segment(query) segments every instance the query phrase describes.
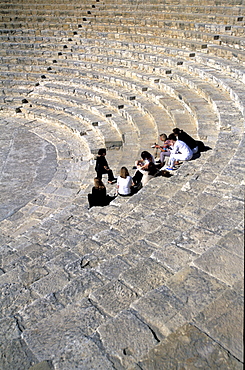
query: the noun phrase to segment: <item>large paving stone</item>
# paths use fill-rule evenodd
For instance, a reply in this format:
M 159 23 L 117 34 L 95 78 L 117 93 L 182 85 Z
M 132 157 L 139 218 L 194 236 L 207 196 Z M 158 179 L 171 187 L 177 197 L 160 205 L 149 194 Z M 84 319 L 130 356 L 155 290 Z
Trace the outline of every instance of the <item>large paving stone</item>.
M 112 281 L 104 286 L 96 290 L 90 294 L 89 298 L 96 302 L 98 306 L 102 308 L 108 315 L 114 316 L 120 312 L 124 310 L 130 306 L 130 303 L 137 299 L 138 295 L 132 290 L 127 287 L 119 281 L 115 280 L 117 281 Z
M 34 363 L 38 362 L 38 360 L 35 355 L 34 355 L 26 344 L 22 339 L 15 339 L 8 341 L 6 341 L 0 345 L 0 368 L 4 370 L 23 369 L 29 369 Z
M 240 257 L 244 258 L 244 229 L 234 229 L 223 237 L 217 244 L 218 245 L 231 253 L 235 254 Z
M 109 360 L 107 355 L 103 353 L 91 339 L 87 338 L 80 337 L 67 344 L 65 348 L 60 350 L 58 354 L 59 355 L 54 358 L 53 362 L 55 369 L 64 370 L 73 370 L 78 369 L 89 370 L 93 369 L 96 370 L 100 370 L 104 369 L 111 370 L 115 369 L 112 362 Z
M 174 273 L 178 271 L 182 268 L 191 263 L 197 256 L 194 252 L 187 250 L 188 249 L 179 248 L 176 244 L 172 243 L 173 244 L 167 244 L 153 252 L 151 256 L 152 259 L 154 259 L 162 264 L 167 268 Z
M 178 272 L 168 279 L 165 283 L 181 301 L 185 303 L 185 306 L 182 311 L 182 315 L 188 320 L 199 312 L 203 309 L 209 304 L 220 294 L 225 290 L 227 286 L 222 282 L 202 271 L 192 266 L 183 269 Z
M 243 280 L 241 280 L 234 285 L 233 289 L 229 289 L 214 301 L 199 314 L 194 320 L 195 325 L 202 331 L 206 333 L 230 353 L 242 362 L 243 360 L 243 340 L 244 332 L 243 334 L 244 305 L 243 284 Z
M 137 318 L 134 314 L 129 311 L 123 311 L 117 316 L 109 320 L 98 328 L 98 332 L 100 336 L 100 339 L 104 347 L 116 369 L 127 369 L 133 364 L 141 359 L 143 355 L 156 345 L 158 341 L 147 325 Z
M 15 318 L 8 316 L 0 320 L 0 343 L 3 343 L 9 340 L 16 339 L 20 337 L 21 332 L 18 326 L 17 321 Z
M 28 370 L 53 370 L 54 368 L 52 362 L 48 360 L 47 360 L 40 362 L 30 367 Z
M 214 340 L 194 326 L 186 324 L 173 333 L 150 352 L 149 356 L 146 360 L 139 362 L 139 365 L 142 370 L 183 369 L 194 370 L 198 368 L 203 369 L 221 369 L 225 370 L 230 369 L 239 370 L 243 368 L 243 364 L 230 354 Z
M 123 281 L 129 287 L 140 295 L 141 295 L 164 284 L 167 279 L 171 276 L 171 273 L 162 265 L 150 258 L 138 262 L 136 266 L 131 268 L 124 272 L 118 278 Z
M 65 286 L 69 281 L 69 279 L 63 271 L 57 271 L 51 273 L 39 280 L 35 282 L 31 285 L 31 288 L 41 296 L 43 296 L 54 292 Z
M 102 263 L 97 266 L 96 270 L 107 278 L 110 279 L 115 279 L 126 270 L 130 268 L 131 267 L 127 261 L 123 261 L 125 260 L 120 256 L 115 256 L 117 257 L 112 258 L 109 260 Z
M 85 297 L 89 296 L 90 293 L 99 288 L 109 281 L 101 275 L 95 272 L 96 271 L 83 270 L 79 276 L 72 280 L 62 289 L 58 290 L 55 294 L 56 299 L 61 305 L 65 306 L 73 303 L 80 300 Z
M 77 339 L 92 335 L 95 331 L 105 320 L 105 316 L 102 315 L 99 310 L 92 305 L 88 300 L 84 299 L 72 305 L 69 305 L 64 309 L 38 322 L 29 329 L 26 329 L 23 334 L 23 337 L 28 346 L 38 358 L 40 360 L 51 359 L 55 357 L 58 352 Z
M 141 239 L 130 243 L 125 247 L 123 252 L 124 258 L 126 258 L 129 263 L 133 266 L 139 262 L 140 260 L 144 260 L 146 258 L 150 258 L 153 252 L 157 249 L 155 245 L 152 243 L 143 239 Z
M 195 267 L 196 266 L 204 271 L 229 285 L 233 285 L 237 281 L 244 277 L 244 259 L 218 246 L 216 246 L 211 248 L 200 257 L 194 260 Z
M 177 234 L 176 242 L 177 246 L 181 246 L 180 247 L 185 249 L 190 250 L 198 255 L 200 255 L 210 248 L 211 247 L 217 242 L 220 240 L 220 236 L 208 230 L 204 229 L 200 226 L 194 226 L 187 230 L 183 230 L 178 236 Z
M 161 340 L 167 336 L 172 332 L 176 330 L 177 327 L 182 326 L 185 322 L 185 318 L 180 314 L 184 306 L 184 302 L 179 299 L 170 289 L 165 286 L 162 286 L 146 294 L 139 299 L 134 301 L 131 306 L 136 312 L 137 316 L 142 318 L 143 321 L 147 323 L 156 334 L 157 337 Z
M 25 306 L 26 304 L 30 304 L 34 299 L 30 289 L 26 287 L 23 284 L 16 282 L 11 283 L 6 283 L 1 285 L 0 288 L 1 288 L 0 305 L 1 318 L 5 316 L 12 315 L 21 307 Z

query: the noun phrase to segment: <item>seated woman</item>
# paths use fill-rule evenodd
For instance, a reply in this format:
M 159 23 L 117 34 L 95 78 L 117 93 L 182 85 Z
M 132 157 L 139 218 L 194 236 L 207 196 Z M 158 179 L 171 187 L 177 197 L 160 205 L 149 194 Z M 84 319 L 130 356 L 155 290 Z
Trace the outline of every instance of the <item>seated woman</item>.
M 152 155 L 147 151 L 142 151 L 141 154 L 141 159 L 135 162 L 135 165 L 137 169 L 141 170 L 145 170 L 147 169 L 150 162 L 154 163 L 155 165 L 155 161 L 153 155 Z
M 169 167 L 166 168 L 166 170 L 171 171 L 177 168 L 173 167 L 177 161 L 186 161 L 190 160 L 193 156 L 193 152 L 188 146 L 186 143 L 180 140 L 177 140 L 176 136 L 174 134 L 170 134 L 168 139 L 172 142 L 173 148 L 171 151 L 169 163 Z
M 131 176 L 130 176 L 128 171 L 126 167 L 122 167 L 120 171 L 120 175 L 117 180 L 117 191 L 119 195 L 123 196 L 127 196 L 131 195 L 131 188 L 133 184 L 133 181 Z
M 173 131 L 174 134 L 177 139 L 184 142 L 192 151 L 193 153 L 194 154 L 198 152 L 198 145 L 197 141 L 193 138 L 187 133 L 183 130 L 178 128 L 174 128 Z
M 92 189 L 92 194 L 88 194 L 88 198 L 89 206 L 90 208 L 94 206 L 105 206 L 109 204 L 111 200 L 112 200 L 116 197 L 110 197 L 110 196 L 106 194 L 106 188 L 101 179 L 97 178 L 94 178 L 94 185 Z

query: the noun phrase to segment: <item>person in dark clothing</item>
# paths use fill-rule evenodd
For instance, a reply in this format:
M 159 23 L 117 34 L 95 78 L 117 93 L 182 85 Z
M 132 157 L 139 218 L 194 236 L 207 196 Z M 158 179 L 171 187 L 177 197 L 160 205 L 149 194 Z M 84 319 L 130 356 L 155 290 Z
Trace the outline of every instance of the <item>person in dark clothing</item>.
M 193 154 L 197 153 L 198 151 L 198 145 L 197 141 L 188 134 L 185 131 L 178 128 L 174 128 L 173 131 L 174 134 L 177 139 L 182 141 L 187 144 L 190 149 L 192 150 Z
M 112 184 L 116 182 L 117 180 L 114 176 L 112 171 L 109 167 L 108 163 L 105 157 L 106 155 L 106 149 L 104 148 L 100 149 L 99 148 L 98 154 L 96 159 L 96 163 L 95 170 L 97 173 L 97 177 L 98 179 L 102 179 L 102 175 L 105 174 L 109 175 L 108 176 L 108 183 Z
M 106 194 L 106 188 L 102 181 L 98 178 L 94 178 L 94 185 L 92 189 L 92 193 L 90 194 L 88 194 L 88 198 L 89 206 L 90 208 L 94 206 L 105 206 L 109 204 L 115 197 L 112 197 Z

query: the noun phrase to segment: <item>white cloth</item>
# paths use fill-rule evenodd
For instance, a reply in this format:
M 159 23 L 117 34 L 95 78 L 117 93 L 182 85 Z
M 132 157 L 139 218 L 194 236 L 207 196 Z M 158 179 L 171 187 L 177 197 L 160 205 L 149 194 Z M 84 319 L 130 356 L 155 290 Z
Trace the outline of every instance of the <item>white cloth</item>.
M 131 186 L 133 181 L 131 176 L 127 176 L 127 178 L 126 179 L 119 176 L 117 179 L 117 181 L 118 193 L 122 195 L 127 195 L 131 194 Z
M 170 166 L 171 168 L 174 164 L 175 159 L 176 160 L 187 161 L 191 159 L 193 155 L 193 152 L 186 143 L 180 140 L 177 140 L 174 145 L 173 150 L 171 150 L 170 159 Z
M 171 150 L 171 156 L 175 156 L 177 154 L 181 154 L 182 161 L 183 160 L 189 160 L 192 158 L 193 154 L 192 150 L 189 147 L 186 143 L 180 140 L 177 140 L 174 145 L 173 150 Z

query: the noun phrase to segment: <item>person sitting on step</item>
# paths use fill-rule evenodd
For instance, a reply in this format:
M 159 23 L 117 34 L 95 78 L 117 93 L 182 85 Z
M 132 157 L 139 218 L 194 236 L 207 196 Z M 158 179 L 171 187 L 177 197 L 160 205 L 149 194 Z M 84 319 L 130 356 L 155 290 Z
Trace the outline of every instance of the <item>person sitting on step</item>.
M 141 170 L 145 170 L 147 169 L 150 162 L 154 163 L 155 165 L 155 160 L 153 156 L 147 151 L 142 151 L 141 154 L 141 159 L 135 162 L 135 167 L 133 168 Z
M 90 194 L 88 194 L 88 198 L 89 206 L 90 208 L 94 206 L 106 206 L 116 197 L 112 197 L 106 194 L 106 188 L 104 184 L 101 179 L 97 178 L 94 178 L 94 185 L 92 189 L 92 193 Z
M 155 144 L 154 147 L 156 149 L 155 154 L 157 155 L 158 148 L 160 151 L 160 161 L 161 167 L 163 167 L 165 163 L 166 159 L 166 157 L 170 157 L 170 149 L 172 149 L 171 144 L 170 146 L 170 142 L 167 138 L 167 135 L 163 133 L 159 136 L 161 141 L 164 143 L 161 145 Z
M 171 171 L 175 169 L 175 163 L 179 161 L 186 161 L 190 160 L 193 156 L 193 153 L 189 146 L 184 142 L 176 138 L 175 134 L 171 133 L 168 138 L 172 143 L 173 148 L 171 151 L 169 162 L 169 167 L 166 168 L 166 170 Z
M 132 177 L 130 176 L 127 168 L 123 166 L 120 171 L 120 176 L 118 176 L 117 181 L 117 193 L 121 196 L 127 196 L 131 195 L 132 191 L 131 186 L 132 188 L 133 182 Z
M 177 139 L 182 141 L 185 142 L 192 151 L 193 153 L 194 154 L 198 152 L 198 145 L 197 141 L 193 138 L 187 133 L 183 130 L 178 128 L 174 128 L 173 131 L 173 132 Z

